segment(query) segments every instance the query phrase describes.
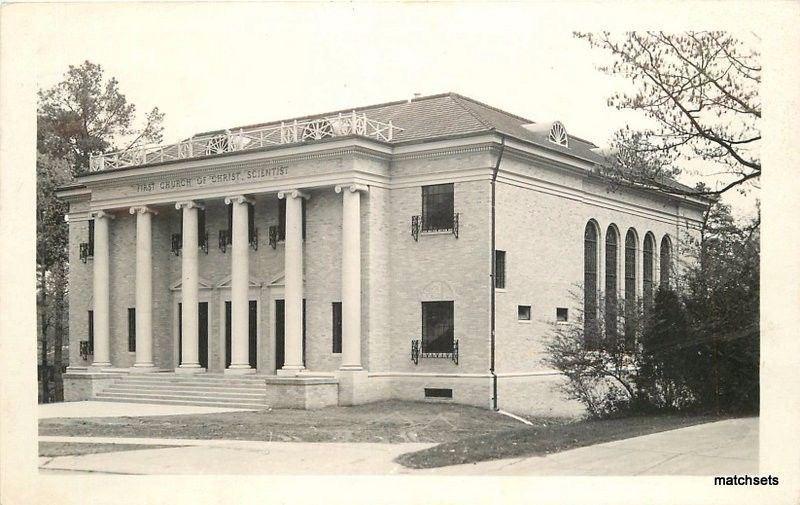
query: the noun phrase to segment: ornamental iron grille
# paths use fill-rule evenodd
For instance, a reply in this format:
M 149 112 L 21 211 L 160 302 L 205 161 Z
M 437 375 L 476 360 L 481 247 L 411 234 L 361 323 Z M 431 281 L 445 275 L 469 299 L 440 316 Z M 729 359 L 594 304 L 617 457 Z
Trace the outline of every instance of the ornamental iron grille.
M 327 138 L 356 135 L 384 142 L 391 142 L 402 129 L 393 125 L 391 121 L 383 122 L 368 118 L 366 114 L 353 111 L 349 113 L 290 122 L 250 129 L 241 128 L 237 130 L 198 136 L 174 144 L 162 145 L 149 145 L 108 153 L 90 155 L 89 170 L 93 172 L 127 167 L 151 163 L 157 163 L 206 156 L 213 156 L 231 152 L 252 150 L 271 146 L 321 140 Z
M 564 126 L 561 122 L 555 121 L 551 127 L 549 132 L 548 139 L 551 142 L 564 147 L 568 147 L 568 137 Z
M 456 366 L 459 362 L 459 340 L 454 340 L 452 350 L 451 352 L 421 352 L 421 340 L 411 340 L 411 359 L 415 365 L 418 365 L 420 358 L 445 359 L 451 359 Z
M 79 341 L 79 353 L 82 359 L 87 360 L 92 354 L 92 350 L 90 347 L 90 342 L 86 340 Z
M 218 244 L 220 251 L 224 254 L 227 250 L 227 246 L 232 243 L 230 230 L 220 230 L 219 233 Z
M 209 247 L 209 236 L 208 232 L 204 230 L 199 236 L 199 246 L 204 253 L 208 255 Z
M 268 228 L 269 240 L 269 244 L 273 249 L 277 249 L 278 237 L 278 225 L 273 225 Z
M 413 239 L 418 242 L 420 230 L 420 216 L 416 215 L 412 216 L 411 225 L 411 231 Z
M 92 257 L 88 242 L 84 242 L 79 244 L 79 251 L 80 259 L 83 263 L 87 263 L 88 257 Z
M 258 228 L 252 228 L 251 232 L 249 235 L 249 244 L 252 249 L 256 251 L 258 250 Z
M 171 252 L 177 256 L 179 256 L 182 248 L 182 234 L 178 233 L 174 233 L 171 237 Z

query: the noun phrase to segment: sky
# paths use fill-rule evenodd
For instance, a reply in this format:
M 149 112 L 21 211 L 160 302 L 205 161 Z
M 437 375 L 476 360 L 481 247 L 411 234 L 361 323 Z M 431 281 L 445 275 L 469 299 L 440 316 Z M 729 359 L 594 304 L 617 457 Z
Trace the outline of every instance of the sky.
M 68 66 L 88 59 L 103 66 L 107 75 L 118 78 L 122 92 L 142 112 L 156 106 L 166 114 L 164 142 L 174 142 L 199 132 L 410 98 L 416 93 L 423 95 L 454 91 L 535 121 L 561 121 L 570 133 L 604 146 L 618 127 L 642 125 L 642 117 L 636 112 L 615 110 L 607 105 L 608 96 L 631 85 L 625 79 L 607 75 L 596 69 L 606 56 L 571 35 L 573 29 L 584 29 L 593 11 L 589 8 L 579 11 L 575 22 L 566 22 L 566 14 L 577 12 L 554 4 L 473 4 L 456 8 L 451 4 L 208 4 L 179 4 L 53 5 L 36 21 L 49 36 L 36 38 L 37 81 L 43 89 L 59 82 Z M 738 215 L 750 214 L 754 208 L 755 194 L 744 197 L 729 195 Z M 688 176 L 683 182 L 693 184 L 696 178 Z

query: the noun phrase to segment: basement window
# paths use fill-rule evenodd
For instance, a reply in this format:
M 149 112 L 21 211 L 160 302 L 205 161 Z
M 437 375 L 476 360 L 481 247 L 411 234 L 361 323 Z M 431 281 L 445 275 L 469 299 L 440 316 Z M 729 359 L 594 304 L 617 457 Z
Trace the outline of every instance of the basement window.
M 557 322 L 568 322 L 568 309 L 566 308 L 557 308 L 556 310 Z
M 531 306 L 525 305 L 518 305 L 518 321 L 531 321 Z
M 452 389 L 448 388 L 424 388 L 425 398 L 453 398 Z

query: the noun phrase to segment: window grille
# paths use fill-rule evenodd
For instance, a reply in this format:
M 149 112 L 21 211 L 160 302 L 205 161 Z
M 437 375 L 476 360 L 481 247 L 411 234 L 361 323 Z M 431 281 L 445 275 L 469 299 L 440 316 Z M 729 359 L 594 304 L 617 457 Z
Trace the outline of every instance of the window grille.
M 633 229 L 629 229 L 626 235 L 625 244 L 625 334 L 626 344 L 630 350 L 634 344 L 635 338 L 635 323 L 634 319 L 636 315 L 636 286 L 637 282 L 636 271 L 636 249 L 637 243 L 635 231 Z
M 652 305 L 653 296 L 654 266 L 654 240 L 652 234 L 648 233 L 645 237 L 643 248 L 643 288 L 644 308 L 647 313 Z

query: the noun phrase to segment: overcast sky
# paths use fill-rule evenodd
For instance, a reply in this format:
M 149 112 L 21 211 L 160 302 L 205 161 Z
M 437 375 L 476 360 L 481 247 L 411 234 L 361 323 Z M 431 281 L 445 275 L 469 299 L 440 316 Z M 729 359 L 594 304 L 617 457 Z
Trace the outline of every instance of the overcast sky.
M 109 75 L 118 78 L 122 92 L 143 111 L 157 105 L 165 115 L 165 141 L 173 142 L 198 132 L 413 97 L 414 93 L 429 94 L 454 91 L 536 121 L 561 120 L 570 133 L 604 145 L 615 129 L 641 121 L 636 113 L 616 111 L 605 104 L 608 96 L 629 84 L 619 78 L 609 77 L 596 69 L 603 55 L 571 35 L 578 23 L 564 23 L 564 12 L 556 4 L 455 7 L 451 5 L 395 4 L 381 6 L 306 4 L 152 4 L 136 5 L 53 6 L 39 23 L 58 22 L 58 31 L 50 29 L 51 36 L 37 38 L 38 78 L 41 87 L 49 87 L 60 80 L 68 65 L 88 60 L 101 64 Z M 750 210 L 752 198 L 733 200 L 740 212 Z M 579 18 L 585 23 L 593 10 L 581 9 Z

